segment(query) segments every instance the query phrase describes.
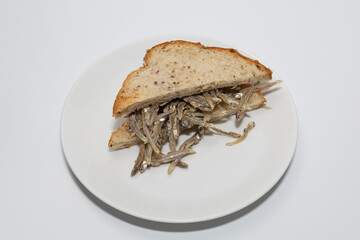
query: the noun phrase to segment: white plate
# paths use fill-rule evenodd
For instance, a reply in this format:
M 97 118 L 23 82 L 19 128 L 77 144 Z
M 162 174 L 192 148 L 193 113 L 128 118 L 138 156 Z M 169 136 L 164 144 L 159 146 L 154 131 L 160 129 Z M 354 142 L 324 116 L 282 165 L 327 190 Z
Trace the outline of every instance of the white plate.
M 130 178 L 130 173 L 138 152 L 138 146 L 118 151 L 109 151 L 107 145 L 111 133 L 121 122 L 112 118 L 112 108 L 114 100 L 127 74 L 141 66 L 143 57 L 146 50 L 159 43 L 169 40 L 182 39 L 178 36 L 149 38 L 131 43 L 117 49 L 106 55 L 90 66 L 78 79 L 68 96 L 63 109 L 61 124 L 61 136 L 64 153 L 70 167 L 82 184 L 93 194 L 107 204 L 119 210 L 137 217 L 160 222 L 185 223 L 209 220 L 223 216 L 244 208 L 258 199 L 273 187 L 285 172 L 291 161 L 295 148 L 297 137 L 297 117 L 293 100 L 283 82 L 266 97 L 271 110 L 261 109 L 248 113 L 241 126 L 236 129 L 234 117 L 219 125 L 224 129 L 241 132 L 250 120 L 256 121 L 256 126 L 243 143 L 230 147 L 224 145 L 234 139 L 219 135 L 206 136 L 194 149 L 197 153 L 183 158 L 189 165 L 188 169 L 176 168 L 171 175 L 167 174 L 167 165 L 151 169 Z M 236 48 L 245 55 L 251 56 L 235 46 L 202 37 L 187 37 L 183 40 L 202 42 L 204 45 Z M 275 71 L 272 78 L 279 79 Z

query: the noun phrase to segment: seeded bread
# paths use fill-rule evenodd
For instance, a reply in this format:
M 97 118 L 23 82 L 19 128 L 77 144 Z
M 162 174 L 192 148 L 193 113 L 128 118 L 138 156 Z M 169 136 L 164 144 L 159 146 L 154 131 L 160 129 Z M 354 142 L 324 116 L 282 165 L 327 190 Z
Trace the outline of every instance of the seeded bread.
M 164 102 L 176 98 L 195 94 L 213 89 L 237 85 L 258 80 L 271 80 L 272 76 L 272 71 L 256 61 L 242 55 L 235 50 L 215 47 L 206 47 L 198 43 L 177 40 L 163 43 L 155 46 L 148 50 L 144 58 L 144 65 L 137 70 L 130 73 L 125 80 L 116 98 L 113 108 L 113 117 L 118 118 L 127 115 L 136 110 L 157 102 Z
M 131 132 L 127 129 L 129 128 L 129 124 L 127 120 L 117 129 L 117 130 L 113 132 L 108 144 L 109 148 L 114 150 L 117 149 L 121 149 L 130 147 L 140 142 L 140 139 L 135 135 L 131 134 Z M 245 108 L 248 110 L 254 110 L 260 107 L 264 104 L 266 100 L 260 92 L 256 92 L 252 94 L 252 95 L 249 99 L 249 101 L 245 103 Z M 218 118 L 224 118 L 235 114 L 235 110 L 233 109 L 227 109 L 229 110 L 227 115 L 224 115 L 220 117 L 216 112 L 216 111 L 221 109 L 215 109 L 211 112 L 215 114 L 210 115 L 210 117 L 209 122 L 213 122 L 221 119 Z M 211 117 L 213 116 L 218 116 L 217 118 Z

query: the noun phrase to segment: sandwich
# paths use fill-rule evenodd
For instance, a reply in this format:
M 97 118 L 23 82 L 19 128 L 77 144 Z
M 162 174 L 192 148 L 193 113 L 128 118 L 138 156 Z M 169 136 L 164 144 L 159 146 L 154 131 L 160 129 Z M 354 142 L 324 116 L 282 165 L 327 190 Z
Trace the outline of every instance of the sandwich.
M 226 145 L 233 145 L 244 140 L 251 129 L 255 126 L 255 122 L 250 122 L 241 134 L 216 128 L 214 122 L 234 115 L 237 122 L 241 122 L 246 112 L 265 106 L 266 100 L 262 93 L 281 81 L 272 81 L 272 71 L 257 61 L 244 56 L 234 49 L 204 46 L 198 43 L 177 40 L 162 43 L 153 47 L 146 52 L 143 66 L 128 75 L 116 97 L 113 107 L 113 117 L 118 118 L 126 117 L 122 125 L 115 131 L 111 135 L 108 145 L 111 150 L 126 148 L 136 145 L 140 145 L 140 150 L 131 173 L 131 177 L 138 172 L 142 173 L 147 169 L 164 164 L 169 164 L 168 173 L 172 172 L 176 167 L 187 168 L 188 164 L 182 161 L 184 156 L 195 153 L 191 147 L 199 142 L 204 136 L 205 131 L 212 131 L 230 136 L 236 140 Z M 182 143 L 178 143 L 179 136 L 186 128 L 194 131 L 193 135 Z M 165 154 L 160 151 L 165 143 L 169 143 L 170 152 Z

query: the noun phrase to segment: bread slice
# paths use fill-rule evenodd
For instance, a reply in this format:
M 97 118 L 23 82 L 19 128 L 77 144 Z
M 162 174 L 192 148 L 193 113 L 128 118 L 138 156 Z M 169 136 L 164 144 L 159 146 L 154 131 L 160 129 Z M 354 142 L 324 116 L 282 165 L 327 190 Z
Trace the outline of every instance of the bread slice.
M 113 132 L 109 141 L 108 146 L 111 150 L 127 148 L 132 146 L 140 142 L 140 140 L 137 136 L 130 133 L 128 129 L 129 129 L 129 124 L 127 119 L 117 130 Z M 262 106 L 266 101 L 261 92 L 256 92 L 248 99 L 250 100 L 245 103 L 245 107 L 248 111 L 257 109 Z M 214 122 L 223 118 L 228 117 L 235 114 L 235 109 L 228 109 L 228 114 L 221 116 L 218 114 L 216 114 L 216 111 L 220 111 L 219 107 L 227 107 L 225 106 L 217 106 L 212 112 L 210 116 L 209 122 Z M 217 115 L 217 118 L 212 117 Z
M 235 50 L 215 47 L 206 47 L 198 43 L 177 40 L 163 43 L 155 46 L 146 52 L 143 66 L 129 74 L 125 80 L 116 98 L 113 108 L 113 117 L 118 118 L 127 115 L 136 110 L 157 102 L 164 102 L 175 98 L 187 96 L 214 89 L 237 85 L 258 80 L 271 80 L 272 76 L 272 71 L 256 61 L 242 55 Z

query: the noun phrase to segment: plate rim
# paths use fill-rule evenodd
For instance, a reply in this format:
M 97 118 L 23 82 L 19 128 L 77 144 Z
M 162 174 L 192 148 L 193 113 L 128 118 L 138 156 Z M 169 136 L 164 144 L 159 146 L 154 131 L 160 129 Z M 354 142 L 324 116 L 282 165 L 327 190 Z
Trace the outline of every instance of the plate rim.
M 226 211 L 223 211 L 217 214 L 213 214 L 210 216 L 188 219 L 166 219 L 159 217 L 148 216 L 125 208 L 122 208 L 108 200 L 96 191 L 91 185 L 86 183 L 82 177 L 77 174 L 66 152 L 64 145 L 64 114 L 76 88 L 88 71 L 98 64 L 100 62 L 115 52 L 127 46 L 141 43 L 153 40 L 165 41 L 159 39 L 181 39 L 185 40 L 188 38 L 194 39 L 196 38 L 206 40 L 219 42 L 232 47 L 239 51 L 240 53 L 257 60 L 272 70 L 271 66 L 256 55 L 246 50 L 231 42 L 222 39 L 196 34 L 162 34 L 160 35 L 153 35 L 133 40 L 125 43 L 107 52 L 99 57 L 85 68 L 76 78 L 66 97 L 61 114 L 60 129 L 61 147 L 66 161 L 71 171 L 83 186 L 93 195 L 104 203 L 113 208 L 126 214 L 139 218 L 151 221 L 166 223 L 172 223 L 176 224 L 181 223 L 191 223 L 207 221 L 220 218 L 241 210 L 256 202 L 270 191 L 280 180 L 285 174 L 293 160 L 298 140 L 298 126 L 299 124 L 297 111 L 294 100 L 288 88 L 285 83 L 282 83 L 282 87 L 290 100 L 290 104 L 293 110 L 293 115 L 296 127 L 294 136 L 295 140 L 292 148 L 290 160 L 288 161 L 286 166 L 276 180 L 276 181 L 269 183 L 265 191 L 258 194 L 252 199 L 245 202 L 240 206 L 236 205 Z M 280 78 L 281 78 L 277 71 L 271 70 Z

